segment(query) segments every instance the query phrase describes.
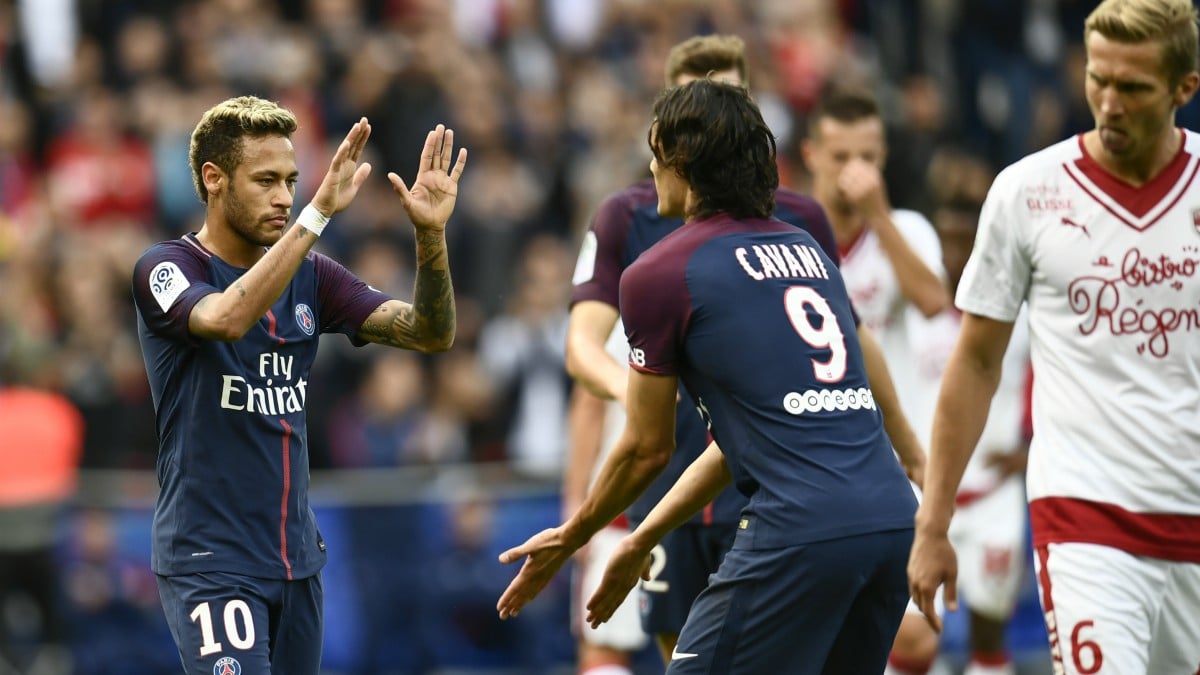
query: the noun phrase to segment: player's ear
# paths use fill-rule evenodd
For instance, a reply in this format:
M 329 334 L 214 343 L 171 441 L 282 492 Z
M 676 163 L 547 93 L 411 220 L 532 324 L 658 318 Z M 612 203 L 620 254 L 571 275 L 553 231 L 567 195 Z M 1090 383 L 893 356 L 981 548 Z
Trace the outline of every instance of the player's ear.
M 211 195 L 215 195 L 220 193 L 222 184 L 226 182 L 227 178 L 224 172 L 212 162 L 206 162 L 201 168 L 201 174 L 204 185 L 207 191 Z
M 1180 84 L 1175 88 L 1174 101 L 1175 107 L 1179 108 L 1187 104 L 1197 92 L 1198 87 L 1200 87 L 1200 74 L 1196 71 L 1191 71 L 1181 79 Z

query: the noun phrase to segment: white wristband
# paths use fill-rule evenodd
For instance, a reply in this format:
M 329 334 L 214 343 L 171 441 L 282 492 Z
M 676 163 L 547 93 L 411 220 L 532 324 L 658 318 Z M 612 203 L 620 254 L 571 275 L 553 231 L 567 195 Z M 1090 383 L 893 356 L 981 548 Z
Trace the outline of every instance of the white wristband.
M 331 219 L 326 216 L 310 203 L 306 205 L 299 215 L 296 222 L 319 237 Z

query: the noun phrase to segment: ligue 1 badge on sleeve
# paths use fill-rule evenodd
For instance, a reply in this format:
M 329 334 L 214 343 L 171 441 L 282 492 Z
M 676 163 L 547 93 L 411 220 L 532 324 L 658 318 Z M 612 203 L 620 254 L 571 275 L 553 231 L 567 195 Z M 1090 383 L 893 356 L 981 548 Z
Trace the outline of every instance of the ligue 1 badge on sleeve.
M 214 675 L 241 675 L 242 669 L 236 658 L 227 656 L 219 659 L 214 665 L 213 671 Z
M 311 336 L 314 334 L 316 325 L 314 315 L 310 307 L 307 304 L 302 303 L 295 305 L 295 319 L 297 324 L 306 335 Z

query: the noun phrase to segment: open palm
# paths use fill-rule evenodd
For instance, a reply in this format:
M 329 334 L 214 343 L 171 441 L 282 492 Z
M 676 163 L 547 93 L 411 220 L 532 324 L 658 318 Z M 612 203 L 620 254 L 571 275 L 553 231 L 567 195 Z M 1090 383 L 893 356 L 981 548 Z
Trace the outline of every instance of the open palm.
M 459 150 L 457 159 L 452 168 L 450 163 L 453 150 L 453 131 L 440 124 L 428 133 L 421 155 L 419 169 L 411 190 L 397 174 L 389 172 L 388 177 L 396 191 L 400 195 L 402 204 L 414 226 L 418 228 L 443 230 L 454 208 L 458 189 L 458 183 L 466 164 L 467 152 L 465 148 Z
M 353 200 L 361 186 L 369 175 L 371 168 L 370 164 L 358 165 L 371 132 L 370 124 L 364 116 L 353 126 L 337 149 L 326 174 L 313 197 L 312 205 L 325 215 L 330 216 L 345 209 Z

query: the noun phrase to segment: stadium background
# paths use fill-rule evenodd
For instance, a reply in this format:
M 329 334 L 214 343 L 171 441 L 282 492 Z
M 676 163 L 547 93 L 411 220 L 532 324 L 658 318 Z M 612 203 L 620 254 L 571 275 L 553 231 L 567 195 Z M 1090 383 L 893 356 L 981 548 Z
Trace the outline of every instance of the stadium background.
M 1091 124 L 1082 93 L 1081 21 L 1095 2 L 1073 0 L 0 0 L 0 388 L 29 384 L 61 394 L 84 420 L 78 481 L 53 532 L 63 623 L 74 666 L 42 668 L 45 673 L 178 672 L 177 657 L 161 616 L 148 562 L 155 451 L 151 403 L 134 331 L 128 273 L 146 244 L 197 229 L 203 217 L 186 162 L 189 132 L 203 110 L 229 95 L 252 93 L 278 101 L 298 113 L 299 205 L 311 195 L 335 144 L 357 116 L 368 115 L 374 128 L 367 155 L 377 170 L 350 210 L 338 216 L 318 245 L 377 287 L 402 298 L 411 296 L 412 232 L 381 174 L 411 175 L 426 129 L 445 121 L 472 155 L 448 234 L 460 315 L 455 349 L 433 357 L 380 349 L 354 350 L 340 337 L 327 338 L 313 373 L 309 406 L 314 498 L 328 546 L 326 664 L 330 673 L 571 673 L 565 576 L 515 621 L 498 622 L 493 603 L 514 571 L 495 563 L 496 553 L 557 520 L 568 379 L 561 363 L 570 275 L 579 236 L 599 198 L 646 174 L 645 130 L 668 46 L 698 32 L 736 33 L 747 39 L 753 91 L 779 139 L 782 180 L 804 191 L 807 177 L 797 155 L 806 113 L 829 82 L 871 85 L 885 105 L 892 148 L 886 176 L 894 206 L 932 211 L 928 167 L 950 150 L 972 153 L 994 168 Z M 1010 637 L 1026 673 L 1046 673 L 1043 630 L 1031 581 Z M 17 648 L 34 644 L 29 603 L 12 594 L 0 617 Z M 962 619 L 950 618 L 941 672 L 953 672 L 962 658 Z M 0 430 L 0 478 L 15 455 L 37 451 Z M 1193 129 L 1200 117 L 1191 104 L 1178 120 Z M 654 673 L 651 653 L 639 665 Z M 0 512 L 8 506 L 0 479 Z

